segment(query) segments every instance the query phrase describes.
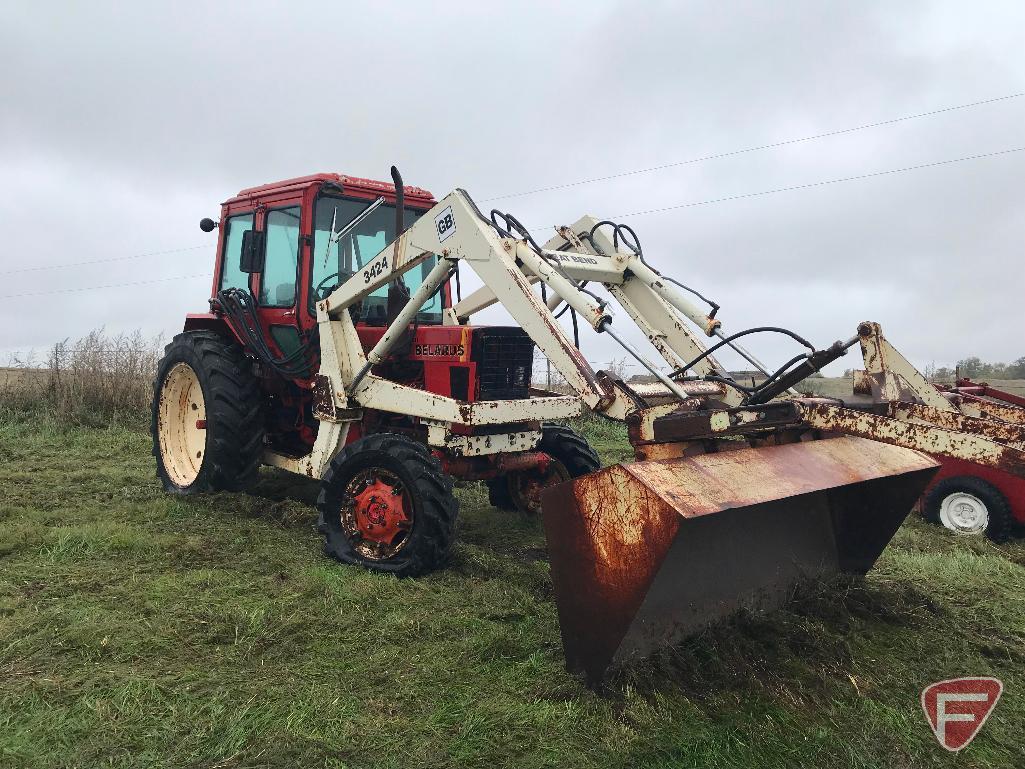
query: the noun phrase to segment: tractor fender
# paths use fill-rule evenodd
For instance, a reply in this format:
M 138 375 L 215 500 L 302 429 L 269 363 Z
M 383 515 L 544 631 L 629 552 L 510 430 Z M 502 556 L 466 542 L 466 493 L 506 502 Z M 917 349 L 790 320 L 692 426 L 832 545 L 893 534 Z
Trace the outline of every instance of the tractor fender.
M 228 339 L 235 339 L 235 335 L 225 321 L 220 317 L 212 313 L 188 313 L 186 317 L 183 329 L 185 331 L 192 331 L 201 330 L 214 332 Z

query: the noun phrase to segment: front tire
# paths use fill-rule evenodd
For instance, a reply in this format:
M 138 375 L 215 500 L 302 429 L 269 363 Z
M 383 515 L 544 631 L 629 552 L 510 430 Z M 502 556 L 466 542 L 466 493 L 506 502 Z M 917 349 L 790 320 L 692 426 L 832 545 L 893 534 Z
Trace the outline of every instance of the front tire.
M 443 473 L 440 462 L 421 444 L 400 435 L 386 433 L 366 436 L 344 447 L 332 461 L 323 478 L 317 505 L 319 510 L 318 529 L 324 538 L 325 552 L 343 563 L 363 566 L 369 570 L 405 576 L 417 576 L 440 568 L 448 561 L 459 505 L 452 492 L 452 479 Z
M 168 493 L 185 495 L 217 490 L 240 490 L 249 486 L 257 475 L 263 450 L 264 436 L 260 391 L 250 363 L 238 345 L 213 332 L 191 331 L 174 336 L 157 368 L 151 412 L 151 432 L 157 475 Z
M 547 454 L 553 459 L 545 472 L 513 472 L 488 481 L 489 499 L 493 506 L 503 510 L 517 510 L 526 515 L 535 516 L 541 513 L 540 493 L 543 488 L 597 471 L 601 466 L 600 459 L 585 438 L 568 426 L 554 423 L 547 423 L 542 426 L 542 437 L 536 449 Z
M 1004 542 L 1010 537 L 1014 522 L 1007 500 L 997 488 L 981 478 L 967 475 L 943 479 L 928 492 L 923 503 L 923 515 L 927 520 L 941 525 L 958 535 L 973 535 L 983 533 L 994 542 Z

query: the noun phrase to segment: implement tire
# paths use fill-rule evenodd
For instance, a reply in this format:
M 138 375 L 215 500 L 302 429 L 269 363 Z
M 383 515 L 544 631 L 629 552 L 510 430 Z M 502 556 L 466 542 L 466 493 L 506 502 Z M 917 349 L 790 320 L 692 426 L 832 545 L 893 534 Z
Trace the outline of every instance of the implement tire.
M 151 432 L 157 475 L 168 493 L 183 495 L 212 491 L 245 489 L 256 479 L 265 442 L 261 392 L 251 364 L 237 344 L 209 330 L 179 333 L 166 348 L 157 370 L 151 407 Z
M 983 533 L 995 543 L 1003 543 L 1012 536 L 1015 521 L 1007 500 L 997 488 L 983 479 L 968 474 L 944 479 L 935 484 L 925 496 L 922 507 L 924 519 L 939 524 L 958 535 L 970 535 Z

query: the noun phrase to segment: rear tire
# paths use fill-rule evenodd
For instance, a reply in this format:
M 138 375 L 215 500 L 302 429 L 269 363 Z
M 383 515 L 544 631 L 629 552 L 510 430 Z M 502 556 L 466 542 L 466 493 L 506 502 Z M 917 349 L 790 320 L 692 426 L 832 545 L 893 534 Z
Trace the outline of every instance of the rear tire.
M 167 492 L 182 495 L 211 491 L 244 489 L 254 481 L 259 469 L 264 443 L 264 430 L 261 393 L 250 362 L 236 344 L 209 330 L 179 333 L 166 348 L 157 370 L 151 407 L 151 432 L 157 475 Z
M 1007 500 L 997 488 L 981 478 L 966 475 L 943 479 L 930 489 L 923 502 L 923 516 L 931 522 L 941 525 L 958 535 L 971 535 L 983 533 L 994 542 L 1001 543 L 1010 538 L 1015 523 Z
M 401 435 L 383 433 L 367 436 L 345 446 L 332 461 L 323 478 L 317 505 L 319 510 L 318 531 L 324 536 L 325 552 L 343 563 L 363 566 L 369 570 L 405 576 L 417 576 L 440 568 L 448 561 L 459 505 L 452 492 L 452 481 L 442 470 L 441 464 L 423 445 Z
M 542 426 L 542 437 L 536 449 L 547 454 L 554 460 L 544 477 L 535 472 L 513 472 L 488 481 L 489 499 L 493 507 L 508 511 L 517 510 L 527 515 L 537 515 L 540 511 L 539 493 L 541 488 L 594 472 L 601 467 L 600 459 L 585 438 L 568 426 L 555 423 L 547 423 Z

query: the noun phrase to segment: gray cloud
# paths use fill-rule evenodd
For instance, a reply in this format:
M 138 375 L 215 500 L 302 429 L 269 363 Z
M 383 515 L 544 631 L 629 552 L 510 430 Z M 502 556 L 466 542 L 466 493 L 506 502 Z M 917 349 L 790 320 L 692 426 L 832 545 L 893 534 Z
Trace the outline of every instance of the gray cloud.
M 195 224 L 240 187 L 325 169 L 381 178 L 397 162 L 408 181 L 442 194 L 459 185 L 480 198 L 797 137 L 1025 90 L 1025 13 L 1019 4 L 776 3 L 447 3 L 443 5 L 322 3 L 11 5 L 0 33 L 0 175 L 0 223 L 6 236 L 0 271 L 208 244 L 208 248 L 65 270 L 0 275 L 0 295 L 210 273 L 213 243 Z M 879 319 L 898 346 L 917 362 L 948 363 L 970 354 L 1006 361 L 1022 354 L 1025 209 L 1025 152 L 862 181 L 633 217 L 651 261 L 718 299 L 730 328 L 766 323 L 789 325 L 820 344 L 850 335 L 859 319 Z M 791 146 L 497 202 L 526 222 L 568 222 L 584 212 L 608 215 L 776 188 L 1021 146 L 1025 116 L 1024 98 Z M 128 288 L 3 300 L 0 352 L 36 348 L 103 324 L 113 331 L 174 332 L 185 312 L 204 308 L 209 277 Z M 604 361 L 616 353 L 603 338 L 585 341 L 588 357 Z M 769 360 L 788 358 L 786 345 L 767 340 L 758 349 Z

